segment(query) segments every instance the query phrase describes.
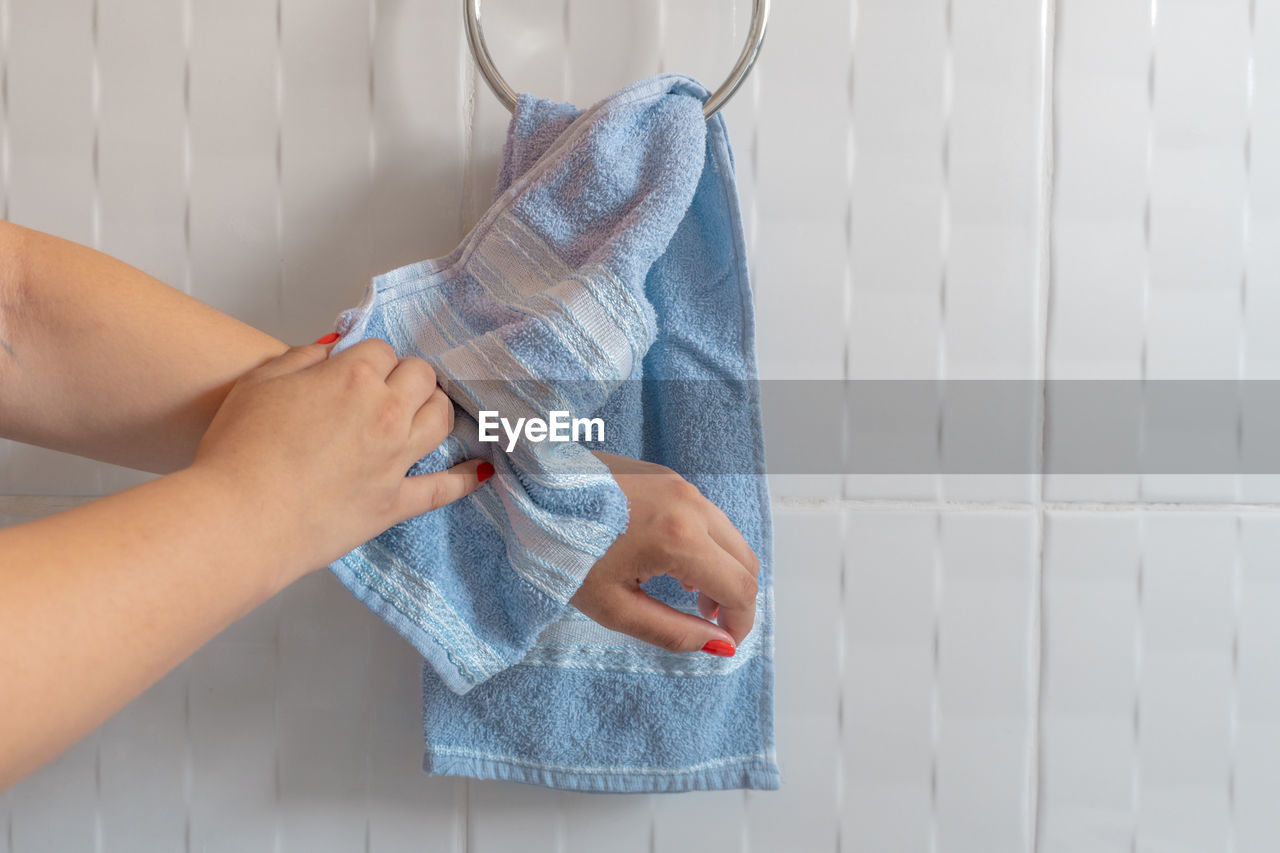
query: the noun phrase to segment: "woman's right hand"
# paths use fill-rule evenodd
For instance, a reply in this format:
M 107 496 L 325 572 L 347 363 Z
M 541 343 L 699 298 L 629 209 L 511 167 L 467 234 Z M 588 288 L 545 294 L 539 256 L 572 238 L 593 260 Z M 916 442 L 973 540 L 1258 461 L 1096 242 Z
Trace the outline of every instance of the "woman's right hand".
M 483 460 L 470 460 L 443 472 L 405 477 L 410 467 L 441 444 L 453 427 L 453 404 L 437 385 L 433 369 L 420 358 L 399 358 L 388 343 L 367 338 L 330 357 L 333 342 L 294 347 L 242 376 L 231 389 L 199 443 L 191 469 L 224 478 L 258 508 L 257 516 L 273 528 L 287 564 L 285 584 L 301 574 L 322 567 L 395 524 L 447 504 L 474 491 L 494 470 Z

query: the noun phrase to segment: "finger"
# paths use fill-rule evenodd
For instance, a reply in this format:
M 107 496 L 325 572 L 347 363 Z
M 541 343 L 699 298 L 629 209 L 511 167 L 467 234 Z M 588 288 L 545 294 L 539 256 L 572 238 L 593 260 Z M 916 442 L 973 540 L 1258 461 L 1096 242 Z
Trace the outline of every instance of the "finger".
M 438 387 L 415 413 L 411 426 L 411 437 L 410 444 L 415 459 L 421 458 L 439 447 L 452 431 L 454 424 L 454 405 L 451 399 Z
M 704 650 L 710 642 L 716 654 L 732 654 L 737 644 L 724 628 L 689 614 L 683 613 L 651 597 L 639 587 L 612 586 L 602 602 L 603 620 L 601 624 L 659 647 L 675 652 L 690 652 Z
M 259 378 L 264 379 L 300 371 L 326 360 L 332 347 L 329 345 L 310 344 L 291 347 L 278 356 L 255 368 L 252 373 Z
M 717 544 L 736 559 L 754 576 L 759 575 L 759 563 L 756 555 L 742 535 L 719 507 L 709 501 L 705 505 L 709 534 Z
M 697 597 L 697 605 L 699 611 L 705 619 L 712 621 L 717 619 L 719 612 L 719 603 L 704 593 L 699 593 Z
M 391 370 L 386 379 L 386 383 L 413 411 L 421 406 L 431 397 L 437 386 L 435 372 L 426 361 L 415 357 L 399 358 L 395 367 Z
M 696 602 L 699 611 L 705 619 L 715 621 L 718 615 L 719 609 L 719 604 L 707 594 L 701 592 L 695 587 L 683 581 L 677 579 L 679 584 L 686 592 L 690 592 L 696 594 Z
M 494 474 L 493 464 L 483 459 L 472 459 L 441 472 L 417 475 L 406 477 L 401 489 L 396 523 L 409 519 L 449 504 L 470 494 Z
M 373 367 L 384 379 L 398 366 L 400 359 L 390 344 L 380 338 L 368 338 L 360 341 L 332 356 L 332 360 L 336 363 L 346 363 L 352 361 L 363 361 Z
M 755 619 L 757 585 L 756 576 L 708 536 L 699 542 L 686 540 L 671 551 L 664 569 L 666 573 L 697 588 L 720 606 L 719 622 L 739 644 L 750 631 Z

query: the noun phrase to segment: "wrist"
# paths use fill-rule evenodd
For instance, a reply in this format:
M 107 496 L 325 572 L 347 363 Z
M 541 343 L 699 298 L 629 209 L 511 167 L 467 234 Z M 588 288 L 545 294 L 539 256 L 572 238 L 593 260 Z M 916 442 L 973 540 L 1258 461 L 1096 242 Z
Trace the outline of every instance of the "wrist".
M 265 489 L 253 479 L 226 467 L 200 460 L 170 476 L 180 478 L 201 494 L 202 506 L 208 506 L 210 516 L 223 519 L 228 523 L 228 534 L 240 539 L 245 561 L 261 566 L 265 597 L 271 597 L 300 578 L 321 567 L 319 561 L 310 557 L 307 537 L 300 520 L 305 514 L 291 509 L 291 505 Z

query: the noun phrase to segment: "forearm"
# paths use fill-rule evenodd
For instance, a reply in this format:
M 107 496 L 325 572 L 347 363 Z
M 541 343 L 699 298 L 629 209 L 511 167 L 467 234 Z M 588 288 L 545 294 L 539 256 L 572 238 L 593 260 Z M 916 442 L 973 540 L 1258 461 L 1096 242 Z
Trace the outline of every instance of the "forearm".
M 153 472 L 172 472 L 189 465 L 199 440 L 232 384 L 240 375 L 288 349 L 286 344 L 217 310 L 116 259 L 75 243 L 0 221 L 0 423 L 0 436 Z
M 0 530 L 0 678 L 4 699 L 0 703 L 0 790 L 83 736 L 225 627 L 312 567 L 299 564 L 297 521 L 232 483 L 197 466 L 132 488 L 46 519 Z

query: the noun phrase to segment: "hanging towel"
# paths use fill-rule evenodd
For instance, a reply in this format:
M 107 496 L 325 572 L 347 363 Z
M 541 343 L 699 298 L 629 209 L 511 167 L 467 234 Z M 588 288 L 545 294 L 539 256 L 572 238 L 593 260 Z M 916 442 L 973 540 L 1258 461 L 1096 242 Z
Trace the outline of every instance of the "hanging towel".
M 628 86 L 586 110 L 521 94 L 510 123 L 493 204 L 454 252 L 374 277 L 359 305 L 338 315 L 336 352 L 371 336 L 431 363 L 457 410 L 454 430 L 441 447 L 414 465 L 409 474 L 442 470 L 467 458 L 485 457 L 496 465 L 494 480 L 462 501 L 397 525 L 331 565 L 340 582 L 423 653 L 424 769 L 430 773 L 510 780 L 584 792 L 637 792 L 779 787 L 773 740 L 772 533 L 756 378 L 753 312 L 731 152 L 723 117 L 701 115 L 709 91 L 690 76 L 664 73 Z M 760 559 L 755 626 L 733 657 L 671 653 L 596 624 L 568 603 L 587 572 L 627 525 L 626 499 L 603 464 L 582 443 L 518 442 L 515 447 L 478 441 L 481 410 L 496 410 L 511 419 L 565 411 L 605 422 L 603 450 L 668 465 L 724 510 Z M 696 616 L 695 596 L 661 575 L 643 585 L 648 594 Z

